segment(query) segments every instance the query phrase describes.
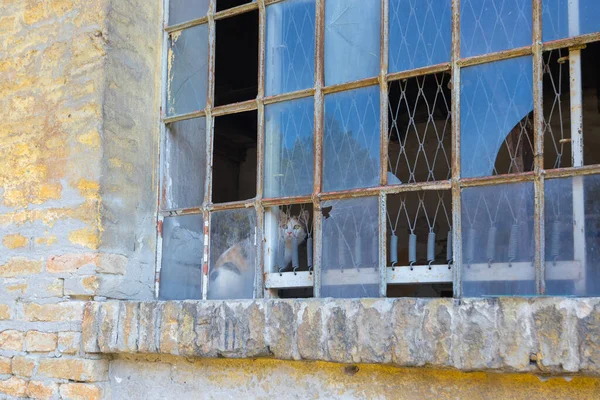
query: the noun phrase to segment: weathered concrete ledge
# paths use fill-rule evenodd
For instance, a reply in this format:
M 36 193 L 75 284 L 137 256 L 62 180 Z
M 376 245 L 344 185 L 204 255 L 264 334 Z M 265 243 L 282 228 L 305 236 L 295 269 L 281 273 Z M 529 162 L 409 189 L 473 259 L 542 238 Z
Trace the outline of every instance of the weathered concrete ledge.
M 600 299 L 523 298 L 502 298 L 498 299 L 472 299 L 459 302 L 449 299 L 382 299 L 338 300 L 330 299 L 296 300 L 127 302 L 91 302 L 86 305 L 83 322 L 84 350 L 91 353 L 155 353 L 194 357 L 219 357 L 242 358 L 270 357 L 287 360 L 318 360 L 345 363 L 377 363 L 404 366 L 427 366 L 439 368 L 456 368 L 463 371 L 488 370 L 550 374 L 571 374 L 600 375 Z

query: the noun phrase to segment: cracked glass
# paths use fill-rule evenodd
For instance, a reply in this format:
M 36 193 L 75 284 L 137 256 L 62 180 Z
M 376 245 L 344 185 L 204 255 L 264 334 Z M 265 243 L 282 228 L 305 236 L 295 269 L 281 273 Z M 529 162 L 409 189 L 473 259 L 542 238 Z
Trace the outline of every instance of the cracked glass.
M 269 5 L 266 9 L 267 18 L 266 49 L 266 95 L 270 96 L 309 88 L 313 87 L 314 81 L 315 27 L 315 0 L 289 0 L 284 2 Z
M 208 26 L 204 24 L 171 34 L 170 47 L 168 53 L 167 111 L 167 115 L 175 115 L 184 114 L 204 109 L 206 104 L 208 73 Z
M 169 24 L 170 26 L 182 23 L 204 17 L 208 11 L 210 0 L 169 0 Z
M 576 1 L 562 0 L 542 0 L 542 23 L 543 21 L 542 33 L 543 41 L 549 41 L 586 34 L 592 33 L 600 31 L 600 1 L 596 0 L 580 0 Z

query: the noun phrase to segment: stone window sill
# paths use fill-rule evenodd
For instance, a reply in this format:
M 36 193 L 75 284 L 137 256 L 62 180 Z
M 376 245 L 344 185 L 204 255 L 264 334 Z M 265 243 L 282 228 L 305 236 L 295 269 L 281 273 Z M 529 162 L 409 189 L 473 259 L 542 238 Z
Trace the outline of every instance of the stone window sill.
M 287 300 L 129 302 L 123 301 L 87 302 L 83 323 L 84 350 L 91 353 L 152 353 L 178 355 L 183 357 L 274 358 L 286 360 L 315 360 L 345 363 L 367 363 L 388 364 L 406 367 L 427 366 L 437 368 L 454 368 L 465 371 L 488 370 L 550 374 L 571 374 L 600 375 L 600 298 L 575 299 L 555 298 L 501 298 L 497 299 L 470 299 L 459 302 L 452 299 L 375 299 L 345 300 L 333 299 Z

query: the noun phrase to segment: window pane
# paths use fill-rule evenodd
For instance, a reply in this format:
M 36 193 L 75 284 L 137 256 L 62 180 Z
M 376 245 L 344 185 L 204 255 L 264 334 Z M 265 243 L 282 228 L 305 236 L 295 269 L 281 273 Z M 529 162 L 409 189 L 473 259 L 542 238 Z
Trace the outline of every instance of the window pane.
M 171 44 L 168 54 L 169 75 L 168 80 L 168 101 L 167 114 L 171 115 L 188 113 L 204 109 L 206 103 L 208 70 L 208 26 L 204 24 L 172 34 L 171 39 Z
M 325 96 L 324 108 L 325 112 L 323 154 L 323 190 L 332 191 L 378 186 L 379 182 L 380 146 L 380 130 L 379 125 L 380 117 L 379 86 L 373 86 Z
M 600 296 L 600 204 L 598 200 L 600 196 L 600 175 L 545 180 L 545 200 L 546 294 L 551 295 Z
M 389 72 L 403 71 L 450 61 L 451 55 L 451 0 L 390 0 L 389 11 Z
M 172 123 L 168 125 L 165 144 L 164 165 L 164 176 L 163 180 L 165 200 L 163 208 L 172 209 L 199 207 L 203 204 L 206 161 L 205 117 Z
M 265 165 L 264 169 L 265 179 L 265 197 L 285 197 L 311 194 L 313 190 L 313 166 L 314 152 L 313 148 L 314 100 L 312 97 L 269 105 L 265 106 Z
M 533 124 L 532 61 L 531 57 L 521 57 L 461 69 L 461 177 L 477 177 L 531 171 L 533 167 Z
M 326 86 L 377 76 L 380 68 L 380 2 L 360 0 L 326 0 L 325 5 L 325 82 Z
M 543 13 L 542 17 L 543 25 L 543 41 L 549 41 L 591 33 L 600 31 L 600 2 L 597 0 L 579 0 L 578 2 L 566 0 L 542 0 Z
M 462 190 L 462 249 L 463 265 L 462 269 L 463 293 L 468 297 L 511 295 L 532 295 L 536 294 L 535 279 L 533 228 L 534 206 L 534 187 L 532 182 L 468 188 Z
M 208 291 L 208 299 L 249 299 L 253 298 L 256 258 L 256 217 L 254 209 L 241 209 L 215 212 L 211 214 L 210 253 L 210 269 Z
M 379 246 L 378 223 L 378 197 L 373 197 L 323 202 L 323 231 L 322 235 L 323 245 L 321 283 L 321 297 L 347 298 L 370 297 L 378 297 L 379 286 L 378 251 Z
M 511 49 L 532 45 L 532 0 L 462 0 L 460 13 L 461 17 L 461 54 L 462 58 Z
M 200 18 L 206 15 L 209 6 L 210 0 L 169 0 L 169 25 L 173 25 Z
M 204 248 L 204 235 L 203 218 L 201 214 L 188 215 L 164 218 L 163 227 L 162 261 L 160 275 L 160 299 L 169 300 L 202 299 L 202 263 Z
M 267 7 L 266 80 L 266 95 L 269 96 L 313 87 L 314 79 L 315 27 L 315 0 L 289 0 L 284 2 L 271 5 Z

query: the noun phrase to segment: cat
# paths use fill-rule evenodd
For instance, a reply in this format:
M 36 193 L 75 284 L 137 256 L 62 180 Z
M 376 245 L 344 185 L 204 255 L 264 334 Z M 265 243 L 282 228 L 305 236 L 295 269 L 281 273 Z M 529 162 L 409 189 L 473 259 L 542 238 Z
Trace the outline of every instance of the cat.
M 254 272 L 256 248 L 255 241 L 249 237 L 236 243 L 223 252 L 217 260 L 215 266 L 211 268 L 208 295 L 210 299 L 240 299 L 253 297 Z M 287 269 L 292 261 L 292 239 L 297 238 L 299 244 L 306 240 L 309 217 L 308 211 L 304 210 L 297 216 L 290 216 L 284 213 L 279 213 L 279 240 L 285 240 L 284 262 Z

